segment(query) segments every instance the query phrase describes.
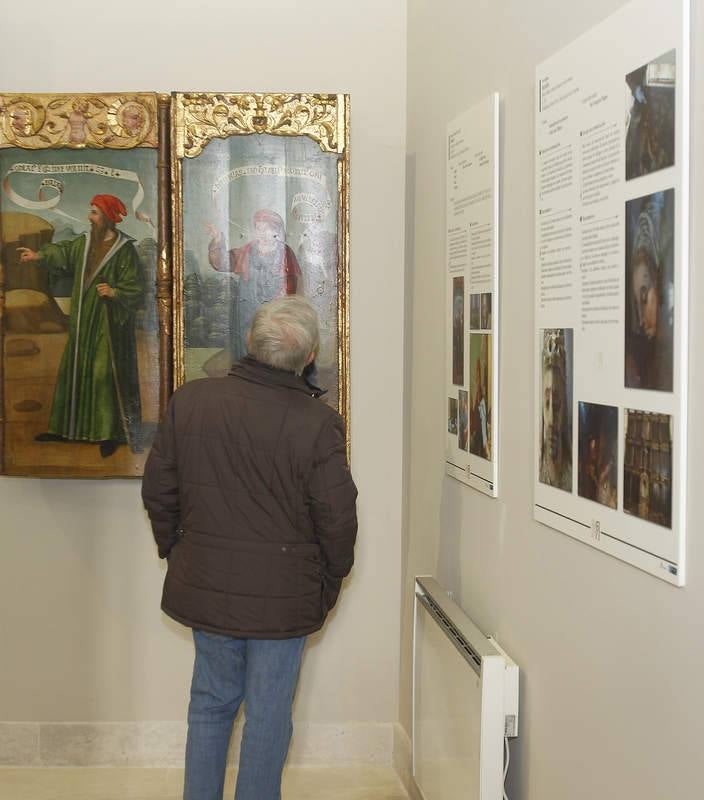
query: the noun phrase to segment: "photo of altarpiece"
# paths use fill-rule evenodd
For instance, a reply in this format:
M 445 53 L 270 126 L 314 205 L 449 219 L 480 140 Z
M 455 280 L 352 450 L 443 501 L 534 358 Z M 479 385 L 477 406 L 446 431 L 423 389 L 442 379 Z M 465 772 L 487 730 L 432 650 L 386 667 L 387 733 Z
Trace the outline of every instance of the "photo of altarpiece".
M 171 388 L 171 285 L 169 255 L 169 98 L 152 93 L 126 94 L 0 94 L 0 374 L 0 472 L 10 475 L 61 477 L 139 477 Z
M 233 362 L 247 354 L 246 333 L 257 305 L 296 293 L 309 299 L 320 318 L 320 349 L 304 378 L 327 391 L 323 399 L 339 411 L 347 423 L 349 452 L 349 276 L 348 265 L 349 97 L 331 94 L 142 94 L 0 95 L 0 474 L 54 477 L 139 477 L 171 391 L 188 380 L 227 375 Z
M 343 94 L 174 94 L 172 142 L 174 253 L 174 384 L 200 378 L 226 376 L 233 362 L 247 354 L 246 335 L 256 306 L 275 298 L 298 293 L 310 300 L 320 319 L 320 347 L 316 360 L 304 376 L 310 383 L 326 390 L 325 400 L 345 418 L 349 439 L 348 196 L 349 154 L 349 98 Z

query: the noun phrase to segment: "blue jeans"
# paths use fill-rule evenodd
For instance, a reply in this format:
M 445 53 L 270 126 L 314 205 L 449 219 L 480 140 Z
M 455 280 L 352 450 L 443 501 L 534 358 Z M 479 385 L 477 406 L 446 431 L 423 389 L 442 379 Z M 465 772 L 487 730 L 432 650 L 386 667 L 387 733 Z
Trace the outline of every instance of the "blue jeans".
M 299 673 L 305 637 L 277 640 L 240 639 L 193 630 L 196 653 L 188 719 L 184 800 L 222 800 L 228 747 L 235 718 L 243 700 L 247 711 L 241 747 L 235 800 L 281 800 L 281 776 L 292 732 L 291 709 Z

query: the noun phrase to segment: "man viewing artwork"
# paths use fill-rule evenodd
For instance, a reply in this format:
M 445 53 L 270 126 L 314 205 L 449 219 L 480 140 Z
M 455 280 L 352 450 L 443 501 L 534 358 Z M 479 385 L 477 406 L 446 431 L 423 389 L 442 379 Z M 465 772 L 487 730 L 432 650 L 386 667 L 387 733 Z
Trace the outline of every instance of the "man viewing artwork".
M 222 800 L 229 739 L 241 703 L 246 712 L 235 800 L 279 800 L 281 775 L 292 732 L 291 711 L 306 636 L 320 629 L 337 600 L 342 581 L 352 567 L 357 526 L 356 489 L 347 464 L 343 419 L 302 376 L 319 347 L 318 319 L 312 306 L 302 297 L 289 295 L 259 306 L 247 336 L 248 354 L 233 366 L 228 376 L 186 382 L 171 398 L 145 467 L 143 495 L 160 556 L 168 561 L 162 604 L 165 613 L 192 629 L 196 653 L 189 709 L 184 800 Z

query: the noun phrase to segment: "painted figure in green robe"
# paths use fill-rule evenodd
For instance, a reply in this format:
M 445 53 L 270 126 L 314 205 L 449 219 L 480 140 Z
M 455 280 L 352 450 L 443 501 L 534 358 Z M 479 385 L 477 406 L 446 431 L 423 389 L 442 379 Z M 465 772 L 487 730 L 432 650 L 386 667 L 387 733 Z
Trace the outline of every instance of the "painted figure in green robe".
M 134 453 L 140 450 L 141 409 L 135 331 L 135 312 L 142 306 L 144 298 L 142 271 L 133 239 L 115 228 L 127 213 L 123 203 L 114 195 L 96 195 L 92 200 L 89 214 L 90 232 L 73 239 L 43 246 L 38 252 L 25 248 L 19 248 L 21 262 L 35 261 L 44 266 L 73 273 L 74 278 L 71 302 L 68 341 L 61 360 L 52 407 L 48 431 L 37 436 L 37 441 L 99 442 L 101 455 L 108 458 L 122 444 L 128 444 Z

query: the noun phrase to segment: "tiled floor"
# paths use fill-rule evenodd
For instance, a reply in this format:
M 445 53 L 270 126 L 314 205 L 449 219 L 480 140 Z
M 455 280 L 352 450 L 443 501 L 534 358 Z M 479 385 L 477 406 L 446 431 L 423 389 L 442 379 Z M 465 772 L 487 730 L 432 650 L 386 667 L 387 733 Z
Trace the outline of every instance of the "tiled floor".
M 180 769 L 48 768 L 0 768 L 0 800 L 181 800 L 183 773 Z M 392 767 L 311 767 L 291 766 L 284 773 L 283 800 L 405 800 L 409 798 Z M 234 771 L 229 771 L 224 798 L 234 797 Z

